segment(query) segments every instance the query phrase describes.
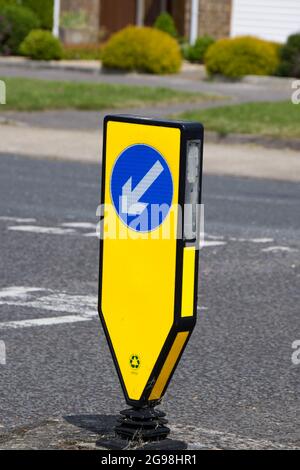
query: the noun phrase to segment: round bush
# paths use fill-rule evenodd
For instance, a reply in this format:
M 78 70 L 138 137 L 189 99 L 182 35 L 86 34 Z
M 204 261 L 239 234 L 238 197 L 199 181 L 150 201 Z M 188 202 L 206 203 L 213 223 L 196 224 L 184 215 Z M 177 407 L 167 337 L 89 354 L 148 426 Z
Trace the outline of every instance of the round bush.
M 215 43 L 215 40 L 211 37 L 207 35 L 198 38 L 197 39 L 194 45 L 188 46 L 184 51 L 184 55 L 185 59 L 191 62 L 199 63 L 203 63 L 204 61 L 204 57 L 208 49 L 211 45 Z
M 300 33 L 296 34 L 289 36 L 286 44 L 280 49 L 280 63 L 278 69 L 278 74 L 282 76 L 288 76 L 298 78 L 300 78 Z
M 177 39 L 178 35 L 178 34 L 173 17 L 168 13 L 166 12 L 162 12 L 157 18 L 154 24 L 154 27 L 159 30 L 164 32 Z
M 9 6 L 0 7 L 0 16 L 2 20 L 1 26 L 4 24 L 5 31 L 0 29 L 0 51 L 5 50 L 7 54 L 18 54 L 19 46 L 32 29 L 37 29 L 40 25 L 37 17 L 30 9 L 21 6 L 7 5 Z
M 168 34 L 153 28 L 145 27 L 136 27 L 130 26 L 113 35 L 103 49 L 102 54 L 102 62 L 105 67 L 126 70 L 133 70 L 159 74 L 175 73 L 180 69 L 182 60 L 179 46 L 176 40 L 172 38 Z
M 61 59 L 63 54 L 63 50 L 60 41 L 56 38 L 49 32 L 44 30 L 32 30 L 22 43 L 20 47 L 20 51 L 22 55 L 29 57 L 34 60 L 57 60 Z
M 217 74 L 232 78 L 239 78 L 248 75 L 273 75 L 277 68 L 279 61 L 278 50 L 278 46 L 266 41 L 246 36 L 248 37 L 238 37 L 231 39 L 222 39 L 218 41 L 210 47 L 205 55 L 205 62 L 208 73 L 212 75 Z

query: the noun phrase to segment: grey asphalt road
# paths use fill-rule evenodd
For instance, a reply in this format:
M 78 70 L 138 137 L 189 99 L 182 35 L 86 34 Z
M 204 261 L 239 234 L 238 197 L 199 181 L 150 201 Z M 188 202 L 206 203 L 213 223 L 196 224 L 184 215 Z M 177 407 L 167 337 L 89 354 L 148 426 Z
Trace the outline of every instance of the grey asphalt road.
M 180 434 L 197 449 L 205 442 L 207 447 L 216 447 L 216 437 L 226 447 L 249 447 L 284 448 L 300 447 L 299 404 L 300 366 L 292 363 L 293 342 L 300 339 L 299 317 L 300 299 L 300 251 L 299 184 L 206 175 L 204 179 L 205 228 L 207 244 L 200 252 L 198 323 L 161 407 L 167 413 L 174 437 Z M 12 156 L 0 155 L 0 341 L 6 352 L 6 364 L 0 362 L 0 432 L 7 436 L 15 428 L 31 426 L 45 419 L 73 416 L 98 416 L 100 420 L 117 414 L 125 406 L 121 391 L 96 313 L 98 266 L 98 239 L 93 235 L 99 194 L 100 165 L 34 160 Z M 23 447 L 20 435 L 18 445 Z

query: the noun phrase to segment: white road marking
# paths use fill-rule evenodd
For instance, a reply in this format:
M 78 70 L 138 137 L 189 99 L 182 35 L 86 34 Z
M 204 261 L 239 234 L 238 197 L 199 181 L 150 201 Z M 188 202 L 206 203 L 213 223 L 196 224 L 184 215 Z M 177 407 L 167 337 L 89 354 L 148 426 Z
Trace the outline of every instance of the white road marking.
M 224 236 L 218 236 L 207 234 L 205 234 L 205 238 L 208 238 L 214 240 L 224 240 Z
M 53 290 L 33 287 L 15 286 L 6 288 L 0 290 L 0 306 L 3 305 L 18 307 L 24 307 L 41 311 L 48 311 L 71 314 L 72 315 L 57 316 L 48 318 L 27 319 L 14 321 L 0 322 L 0 330 L 57 325 L 67 323 L 75 323 L 89 321 L 98 317 L 97 306 L 97 296 L 85 295 L 73 295 L 62 292 L 53 292 Z M 42 292 L 47 293 L 43 295 Z
M 64 223 L 60 224 L 61 226 L 70 228 L 74 228 L 91 229 L 96 229 L 96 224 L 85 222 L 66 222 L 68 223 Z
M 44 234 L 58 235 L 73 234 L 77 232 L 73 229 L 69 228 L 49 227 L 38 226 L 28 225 L 21 225 L 17 226 L 9 226 L 7 230 L 16 231 L 29 232 L 33 233 Z
M 82 314 L 97 315 L 97 302 L 98 300 L 96 296 L 72 295 L 64 293 L 55 293 L 50 295 L 42 296 L 34 300 L 27 300 L 20 297 L 14 300 L 9 299 L 7 300 L 0 300 L 0 305 L 16 306 L 27 307 L 42 310 L 57 312 L 75 313 Z M 2 292 L 0 290 L 0 298 L 6 297 L 4 295 L 1 296 Z
M 3 221 L 13 222 L 18 223 L 35 223 L 36 221 L 36 219 L 32 218 L 20 218 L 10 217 L 0 216 L 0 220 Z
M 17 287 L 13 286 L 15 287 L 10 287 L 4 288 L 0 290 L 0 298 L 8 298 L 15 297 L 23 299 L 26 298 L 28 293 L 31 293 L 35 292 L 49 290 L 47 289 L 32 287 L 27 287 L 19 286 Z
M 15 329 L 42 326 L 49 326 L 61 324 L 83 322 L 92 320 L 96 315 L 89 315 L 75 315 L 56 317 L 46 318 L 32 319 L 16 321 L 4 322 L 0 323 L 0 330 Z
M 265 252 L 295 252 L 300 250 L 295 249 L 285 246 L 270 246 L 272 247 L 265 248 L 260 251 Z
M 6 365 L 6 346 L 4 341 L 0 340 L 0 365 Z
M 100 237 L 96 229 L 98 225 L 90 222 L 65 222 L 60 224 L 60 227 L 48 227 L 33 225 L 19 225 L 9 226 L 7 230 L 15 231 L 19 231 L 39 234 L 62 235 L 78 235 L 90 238 L 100 238 Z M 206 248 L 222 246 L 226 245 L 228 241 L 237 242 L 245 242 L 259 244 L 270 243 L 274 242 L 274 238 L 249 238 L 251 239 L 244 238 L 230 237 L 226 241 L 224 236 L 208 234 L 204 236 L 210 240 L 205 239 L 199 248 Z M 0 217 L 0 220 L 3 220 L 19 222 L 34 222 L 36 219 L 22 219 L 10 217 Z M 94 229 L 91 232 L 83 233 L 76 230 L 77 229 L 87 230 Z M 268 251 L 276 251 L 275 249 L 265 250 Z
M 270 243 L 274 242 L 274 239 L 272 238 L 255 238 L 248 240 L 253 243 Z
M 96 228 L 94 232 L 90 232 L 83 235 L 85 237 L 95 237 L 99 238 L 98 233 L 96 232 Z
M 202 248 L 214 247 L 219 246 L 226 245 L 226 242 L 222 241 L 212 241 L 204 240 L 204 244 L 203 244 Z

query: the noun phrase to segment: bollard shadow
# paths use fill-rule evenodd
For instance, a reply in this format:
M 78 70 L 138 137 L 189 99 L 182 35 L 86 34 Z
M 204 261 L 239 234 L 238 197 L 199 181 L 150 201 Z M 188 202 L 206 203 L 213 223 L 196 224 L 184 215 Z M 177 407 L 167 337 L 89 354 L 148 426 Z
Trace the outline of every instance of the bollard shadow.
M 96 445 L 99 449 L 116 450 L 139 450 L 143 449 L 147 450 L 183 450 L 187 449 L 187 445 L 185 442 L 168 438 L 164 440 L 155 442 L 128 442 L 117 437 L 114 430 L 116 425 L 118 424 L 119 415 L 72 415 L 63 417 L 66 422 L 74 426 L 97 436 Z

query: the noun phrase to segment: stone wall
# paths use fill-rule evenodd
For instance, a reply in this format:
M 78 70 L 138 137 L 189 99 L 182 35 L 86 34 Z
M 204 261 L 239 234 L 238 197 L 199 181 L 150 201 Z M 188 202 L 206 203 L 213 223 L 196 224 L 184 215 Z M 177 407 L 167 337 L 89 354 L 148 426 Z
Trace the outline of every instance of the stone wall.
M 99 33 L 99 26 L 100 4 L 100 0 L 61 0 L 61 10 L 62 14 L 65 12 L 74 11 L 78 11 L 82 10 L 87 13 L 88 25 L 88 35 L 90 39 L 90 42 L 97 42 Z
M 228 37 L 230 34 L 231 17 L 232 5 L 232 0 L 200 0 L 199 25 L 199 35 L 207 34 L 212 36 L 216 38 Z

